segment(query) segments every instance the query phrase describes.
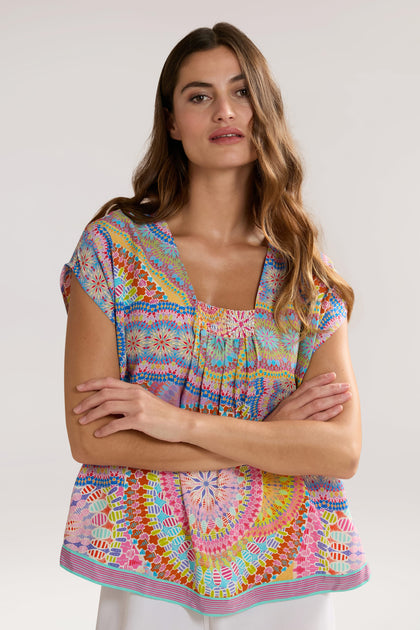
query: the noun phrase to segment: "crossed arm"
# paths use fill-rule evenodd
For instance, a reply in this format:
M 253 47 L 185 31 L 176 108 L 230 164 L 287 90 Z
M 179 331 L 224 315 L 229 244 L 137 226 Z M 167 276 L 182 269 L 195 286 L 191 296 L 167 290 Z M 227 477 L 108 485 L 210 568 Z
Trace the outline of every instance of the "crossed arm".
M 183 410 L 163 401 L 138 385 L 120 382 L 115 332 L 114 326 L 82 288 L 73 275 L 67 328 L 65 362 L 65 399 L 67 428 L 73 456 L 78 462 L 101 465 L 118 465 L 146 469 L 175 471 L 214 470 L 246 464 L 274 473 L 288 475 L 317 474 L 342 478 L 350 477 L 356 472 L 361 446 L 360 412 L 356 384 L 349 355 L 346 322 L 314 353 L 302 386 L 284 401 L 262 422 L 251 422 L 223 416 L 216 416 Z

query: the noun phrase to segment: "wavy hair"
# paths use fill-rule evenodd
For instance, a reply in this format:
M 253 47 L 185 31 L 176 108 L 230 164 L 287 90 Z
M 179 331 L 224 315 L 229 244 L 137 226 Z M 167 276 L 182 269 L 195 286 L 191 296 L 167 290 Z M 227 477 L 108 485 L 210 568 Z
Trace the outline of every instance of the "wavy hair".
M 285 273 L 280 291 L 274 307 L 274 314 L 277 324 L 284 329 L 284 319 L 280 316 L 289 308 L 293 308 L 297 315 L 302 338 L 310 333 L 313 314 L 319 294 L 319 281 L 329 289 L 334 289 L 346 304 L 349 318 L 354 300 L 353 290 L 321 256 L 317 243 L 318 231 L 303 207 L 301 192 L 303 173 L 302 165 L 285 120 L 283 103 L 280 91 L 271 75 L 265 58 L 256 46 L 243 32 L 228 23 L 218 23 L 212 28 L 198 28 L 187 35 L 173 48 L 163 67 L 158 85 L 155 103 L 154 122 L 147 152 L 133 174 L 134 197 L 116 197 L 105 204 L 91 221 L 100 218 L 117 208 L 138 224 L 164 220 L 178 212 L 188 202 L 189 188 L 188 161 L 181 142 L 172 139 L 167 129 L 167 113 L 173 111 L 173 96 L 180 68 L 187 56 L 195 52 L 210 50 L 225 45 L 235 53 L 246 80 L 253 112 L 252 139 L 257 155 L 253 177 L 252 215 L 256 225 L 261 229 L 268 242 L 279 251 L 285 262 Z

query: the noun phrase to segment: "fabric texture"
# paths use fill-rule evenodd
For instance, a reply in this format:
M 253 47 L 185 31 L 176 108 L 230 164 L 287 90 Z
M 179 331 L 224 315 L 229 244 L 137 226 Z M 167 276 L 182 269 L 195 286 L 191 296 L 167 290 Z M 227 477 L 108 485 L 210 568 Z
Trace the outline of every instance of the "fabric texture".
M 255 630 L 261 627 L 267 630 L 336 630 L 335 613 L 331 593 L 324 593 L 301 598 L 266 603 L 238 613 L 225 616 L 206 616 L 171 602 L 152 599 L 134 593 L 102 586 L 97 619 L 96 630 L 138 630 L 146 628 L 150 630 Z
M 61 566 L 96 582 L 171 601 L 208 615 L 224 615 L 241 611 L 256 604 L 329 591 L 351 589 L 367 581 L 369 573 L 358 535 L 354 527 L 341 481 L 319 476 L 281 476 L 245 465 L 217 471 L 162 472 L 120 467 L 83 465 L 73 491 L 61 558 Z M 301 383 L 314 351 L 339 327 L 346 317 L 346 308 L 336 293 L 317 283 L 319 295 L 312 322 L 316 332 L 299 343 L 296 314 L 290 306 L 283 315 L 287 330 L 280 333 L 273 316 L 273 306 L 286 268 L 276 249 L 268 248 L 253 310 L 239 311 L 207 305 L 197 299 L 166 221 L 138 226 L 118 210 L 86 226 L 70 262 L 62 269 L 61 286 L 66 308 L 70 299 L 70 271 L 74 272 L 82 287 L 115 325 L 121 380 L 139 384 L 173 405 L 198 412 L 240 418 L 244 421 L 260 422 Z

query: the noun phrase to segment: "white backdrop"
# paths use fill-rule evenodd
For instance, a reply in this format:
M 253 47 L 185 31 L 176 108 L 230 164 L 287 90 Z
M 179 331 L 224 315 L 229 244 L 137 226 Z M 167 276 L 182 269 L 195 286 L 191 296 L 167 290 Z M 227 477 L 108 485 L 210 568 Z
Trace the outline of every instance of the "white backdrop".
M 417 285 L 418 218 L 420 9 L 414 0 L 260 0 L 248 10 L 242 1 L 199 3 L 190 0 L 156 3 L 128 0 L 32 0 L 2 0 L 0 8 L 1 120 L 1 163 L 3 210 L 2 247 L 2 346 L 1 517 L 3 628 L 94 629 L 99 588 L 58 568 L 58 559 L 72 485 L 79 465 L 72 461 L 65 433 L 62 376 L 66 316 L 58 284 L 61 267 L 69 258 L 85 225 L 103 202 L 117 195 L 131 195 L 130 175 L 141 156 L 151 127 L 154 96 L 161 65 L 174 44 L 191 29 L 227 20 L 245 31 L 264 52 L 281 87 L 288 120 L 303 158 L 306 174 L 303 199 L 324 230 L 324 248 L 355 289 L 357 300 L 351 327 L 352 354 L 363 405 L 364 445 L 358 476 L 346 483 L 353 515 L 369 558 L 373 578 L 367 586 L 335 597 L 339 630 L 418 629 L 416 569 L 420 559 L 417 535 L 419 515 L 416 478 L 419 440 L 417 315 L 420 309 Z

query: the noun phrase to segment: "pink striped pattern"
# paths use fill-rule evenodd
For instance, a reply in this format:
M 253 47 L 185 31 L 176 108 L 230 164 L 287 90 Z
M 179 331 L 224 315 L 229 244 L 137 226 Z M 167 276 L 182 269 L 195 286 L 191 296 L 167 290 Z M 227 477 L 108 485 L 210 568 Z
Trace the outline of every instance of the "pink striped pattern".
M 196 592 L 182 585 L 163 580 L 151 579 L 137 573 L 113 569 L 102 564 L 97 564 L 71 551 L 63 546 L 61 551 L 60 566 L 80 576 L 102 585 L 119 588 L 135 592 L 143 596 L 172 601 L 202 614 L 213 615 L 226 615 L 235 613 L 262 603 L 306 596 L 322 592 L 351 590 L 364 584 L 369 578 L 369 569 L 366 563 L 357 571 L 343 575 L 318 575 L 297 579 L 256 586 L 235 597 L 219 600 L 202 596 Z

